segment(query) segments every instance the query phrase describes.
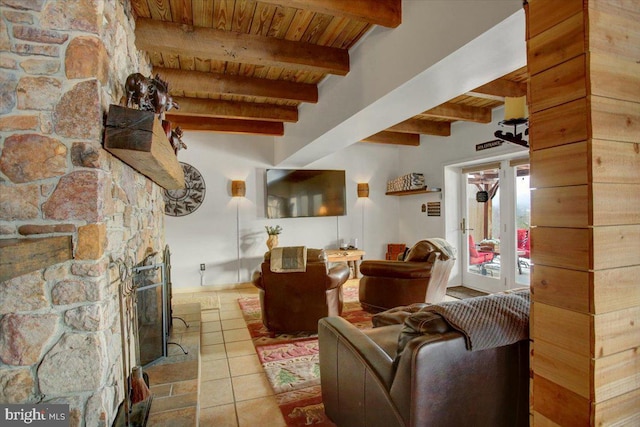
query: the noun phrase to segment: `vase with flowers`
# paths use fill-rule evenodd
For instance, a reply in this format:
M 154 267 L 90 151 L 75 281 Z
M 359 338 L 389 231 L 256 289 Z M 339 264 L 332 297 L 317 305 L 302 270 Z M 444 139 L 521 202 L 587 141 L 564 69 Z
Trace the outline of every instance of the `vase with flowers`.
M 265 226 L 268 236 L 267 242 L 266 243 L 269 250 L 270 250 L 278 245 L 278 236 L 282 231 L 283 229 L 278 225 L 274 226 Z

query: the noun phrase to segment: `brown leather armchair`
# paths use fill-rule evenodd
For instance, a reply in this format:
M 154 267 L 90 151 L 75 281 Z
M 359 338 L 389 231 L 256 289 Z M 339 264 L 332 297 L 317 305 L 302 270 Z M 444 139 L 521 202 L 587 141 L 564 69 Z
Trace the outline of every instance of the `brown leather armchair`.
M 260 289 L 259 293 L 262 313 L 262 320 L 265 327 L 272 333 L 301 331 L 317 332 L 319 318 L 330 316 L 341 316 L 343 305 L 342 286 L 347 280 L 349 276 L 349 269 L 346 265 L 340 264 L 329 269 L 325 252 L 321 249 L 307 249 L 306 272 L 271 272 L 271 251 L 267 252 L 259 270 L 254 273 L 253 284 Z
M 403 261 L 375 260 L 367 260 L 362 262 L 360 266 L 361 277 L 359 288 L 359 300 L 364 310 L 374 313 L 396 307 L 422 302 L 437 303 L 444 299 L 449 276 L 455 262 L 455 250 L 444 239 L 433 238 L 417 242 L 406 254 Z
M 468 349 L 466 334 L 455 329 L 438 313 L 424 311 L 427 304 L 417 304 L 399 309 L 387 316 L 388 311 L 374 315 L 374 325 L 378 324 L 376 316 L 384 316 L 379 322 L 381 326 L 366 330 L 358 329 L 343 318 L 329 317 L 320 320 L 318 329 L 322 398 L 326 415 L 339 427 L 386 427 L 459 426 L 516 427 L 529 425 L 529 382 L 528 297 L 522 305 L 518 321 L 509 322 L 519 333 L 506 339 L 499 339 L 484 347 Z M 491 338 L 501 336 L 501 329 L 488 320 L 481 323 L 481 333 L 489 332 Z M 469 314 L 466 304 L 462 313 Z M 467 304 L 465 299 L 456 303 Z

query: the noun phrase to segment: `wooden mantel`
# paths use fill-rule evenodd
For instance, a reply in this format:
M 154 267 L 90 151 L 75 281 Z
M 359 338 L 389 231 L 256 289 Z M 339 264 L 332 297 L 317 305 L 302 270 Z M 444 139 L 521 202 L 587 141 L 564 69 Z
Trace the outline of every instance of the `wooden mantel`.
M 104 148 L 118 158 L 166 189 L 175 190 L 184 188 L 185 184 L 184 172 L 178 161 L 175 153 L 159 120 L 153 112 L 132 109 L 116 105 L 111 105 L 108 113 L 105 134 Z

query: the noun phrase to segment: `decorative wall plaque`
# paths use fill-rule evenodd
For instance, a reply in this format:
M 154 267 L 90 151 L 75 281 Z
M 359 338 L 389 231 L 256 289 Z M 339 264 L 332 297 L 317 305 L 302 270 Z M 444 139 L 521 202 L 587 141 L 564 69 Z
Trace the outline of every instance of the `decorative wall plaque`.
M 441 216 L 441 203 L 439 202 L 428 202 L 427 205 L 427 215 L 430 216 Z
M 178 217 L 187 215 L 198 209 L 203 202 L 206 190 L 205 182 L 199 171 L 193 166 L 180 161 L 185 177 L 185 188 L 176 190 L 164 190 L 163 196 L 165 203 L 165 214 Z

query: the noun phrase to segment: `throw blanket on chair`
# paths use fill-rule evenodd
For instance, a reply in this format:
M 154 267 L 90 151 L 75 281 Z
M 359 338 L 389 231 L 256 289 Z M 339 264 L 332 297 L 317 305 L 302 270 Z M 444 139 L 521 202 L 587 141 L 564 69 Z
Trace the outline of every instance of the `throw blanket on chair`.
M 487 296 L 471 298 L 458 301 L 452 301 L 426 307 L 423 311 L 432 311 L 441 315 L 451 327 L 459 331 L 465 335 L 468 350 L 473 351 L 509 345 L 529 337 L 529 323 L 530 293 L 529 289 L 512 291 L 508 293 L 492 294 Z
M 306 272 L 307 256 L 307 250 L 305 246 L 297 246 L 295 247 L 276 247 L 271 250 L 270 270 L 275 273 Z
M 449 260 L 447 259 L 455 258 L 455 250 L 445 239 L 439 238 L 430 238 L 427 240 L 436 247 L 442 255 L 440 258 L 444 260 Z

